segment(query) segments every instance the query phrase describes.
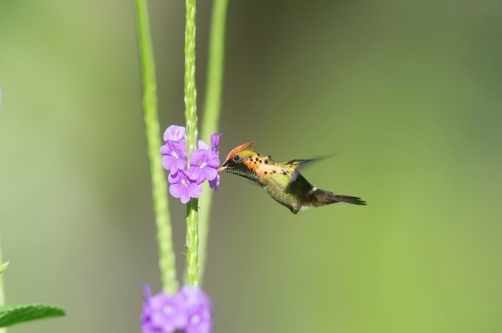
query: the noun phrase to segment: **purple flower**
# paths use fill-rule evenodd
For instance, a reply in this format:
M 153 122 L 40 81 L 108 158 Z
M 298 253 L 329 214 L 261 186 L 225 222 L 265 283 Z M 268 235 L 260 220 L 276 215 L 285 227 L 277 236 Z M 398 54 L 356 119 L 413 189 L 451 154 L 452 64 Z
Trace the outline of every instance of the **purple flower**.
M 218 187 L 220 183 L 220 175 L 218 174 L 215 179 L 208 181 L 210 188 L 213 188 L 217 194 L 218 191 Z
M 140 317 L 141 323 L 141 328 L 143 333 L 172 333 L 177 330 L 181 330 L 185 333 L 210 333 L 212 330 L 212 303 L 209 297 L 198 287 L 184 287 L 178 291 L 176 295 L 169 295 L 163 292 L 151 297 L 150 287 L 146 284 L 143 288 L 145 299 L 143 306 L 143 310 Z
M 201 150 L 208 150 L 210 149 L 207 145 L 203 140 L 198 140 L 198 149 Z
M 200 184 L 206 180 L 214 180 L 218 174 L 217 170 L 219 166 L 220 162 L 217 153 L 211 150 L 196 150 L 191 153 L 190 158 L 190 162 L 191 166 L 186 173 L 190 179 L 197 182 L 197 184 Z
M 184 140 L 186 132 L 185 128 L 180 126 L 172 125 L 171 126 L 167 128 L 164 134 L 164 141 L 177 141 Z
M 160 148 L 160 152 L 164 155 L 162 161 L 164 168 L 170 171 L 171 174 L 175 174 L 178 170 L 182 170 L 186 169 L 186 151 L 187 151 L 185 139 L 185 128 L 180 126 L 173 125 L 168 127 L 164 134 L 164 139 L 166 142 L 166 144 Z
M 212 303 L 209 297 L 205 294 L 203 290 L 197 287 L 191 287 L 185 286 L 178 292 L 185 297 L 185 308 L 188 318 L 188 322 L 184 332 L 187 333 L 210 333 L 212 330 Z
M 188 324 L 189 318 L 187 315 L 185 303 L 185 296 L 179 293 L 175 295 L 169 295 L 163 292 L 160 293 L 154 296 L 151 296 L 150 287 L 146 284 L 143 288 L 145 299 L 141 316 L 141 328 L 143 333 L 173 333 L 179 329 L 184 329 Z
M 200 170 L 190 167 L 188 171 L 190 179 L 195 180 L 199 183 L 201 183 L 206 179 L 208 180 L 210 188 L 213 188 L 217 193 L 220 181 L 220 177 L 217 172 L 220 163 L 219 158 L 219 154 L 217 148 L 222 134 L 215 133 L 211 135 L 211 148 L 209 148 L 205 142 L 201 140 L 198 141 L 198 155 L 201 155 L 200 151 L 210 151 L 211 154 L 208 152 L 204 155 L 202 163 L 198 160 L 194 161 L 193 156 L 192 158 L 193 152 L 190 158 L 191 166 L 197 165 Z M 216 169 L 216 173 L 212 172 L 212 168 Z M 212 163 L 207 163 L 209 159 Z M 197 159 L 201 156 L 196 156 Z
M 217 148 L 222 135 L 222 133 L 215 133 L 211 135 L 211 149 L 218 154 L 218 152 Z M 218 192 L 218 188 L 220 181 L 220 175 L 218 174 L 215 179 L 207 181 L 209 182 L 210 189 L 211 188 L 212 188 L 217 192 Z
M 217 147 L 219 143 L 220 139 L 222 135 L 222 133 L 215 133 L 211 135 L 211 148 L 213 151 L 217 151 Z
M 211 136 L 210 140 L 211 142 L 211 148 L 202 140 L 198 140 L 198 149 L 201 150 L 208 150 L 210 149 L 216 152 L 217 152 L 217 147 L 219 142 L 222 135 L 221 133 L 213 133 Z
M 202 186 L 196 182 L 189 179 L 186 173 L 186 170 L 180 170 L 174 174 L 170 173 L 168 177 L 168 180 L 170 184 L 169 191 L 173 197 L 180 199 L 183 204 L 186 204 L 191 198 L 195 198 L 199 197 L 202 192 Z
M 185 138 L 186 132 L 185 128 L 180 126 L 172 125 L 166 129 L 164 135 L 165 145 L 160 148 L 160 152 L 163 154 L 162 163 L 165 169 L 169 170 L 169 181 L 170 185 L 169 190 L 173 196 L 180 199 L 182 203 L 187 203 L 192 198 L 197 198 L 203 189 L 199 186 L 207 179 L 211 188 L 218 192 L 220 177 L 217 172 L 220 163 L 219 158 L 219 154 L 217 148 L 222 134 L 215 133 L 211 135 L 211 148 L 202 140 L 198 140 L 198 149 L 192 152 L 190 156 L 190 168 L 187 169 L 187 164 L 186 157 L 187 151 Z
M 165 169 L 169 170 L 171 174 L 175 174 L 178 170 L 182 170 L 186 169 L 186 144 L 184 140 L 176 141 L 172 141 L 168 140 L 165 145 L 160 148 L 160 152 L 164 155 L 162 159 L 162 163 Z

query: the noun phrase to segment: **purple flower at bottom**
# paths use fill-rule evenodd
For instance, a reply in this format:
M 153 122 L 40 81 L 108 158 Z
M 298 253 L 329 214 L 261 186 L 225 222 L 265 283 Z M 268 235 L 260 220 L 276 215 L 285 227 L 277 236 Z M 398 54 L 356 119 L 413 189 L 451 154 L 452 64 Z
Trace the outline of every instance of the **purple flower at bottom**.
M 188 322 L 184 332 L 187 333 L 210 333 L 213 327 L 212 320 L 212 303 L 209 297 L 205 294 L 203 290 L 197 287 L 193 287 L 185 286 L 178 292 L 185 297 L 185 308 L 188 318 Z
M 169 191 L 173 197 L 180 199 L 183 204 L 185 204 L 192 198 L 198 198 L 202 192 L 202 186 L 195 181 L 189 179 L 186 173 L 186 170 L 179 170 L 175 174 L 169 173 L 168 180 L 170 184 Z
M 178 293 L 175 295 L 169 295 L 163 292 L 153 296 L 151 296 L 150 287 L 146 284 L 143 288 L 145 299 L 143 306 L 143 310 L 140 318 L 141 322 L 141 328 L 143 333 L 174 333 L 176 330 L 183 329 L 188 325 L 189 318 L 186 311 L 186 301 L 184 295 Z
M 213 327 L 212 318 L 212 303 L 209 297 L 198 287 L 191 287 L 187 286 L 182 288 L 174 295 L 169 295 L 163 292 L 153 296 L 152 297 L 149 285 L 143 285 L 143 291 L 145 296 L 145 300 L 143 304 L 143 310 L 140 317 L 141 323 L 141 329 L 143 333 L 173 333 L 177 330 L 181 330 L 185 333 L 210 333 Z

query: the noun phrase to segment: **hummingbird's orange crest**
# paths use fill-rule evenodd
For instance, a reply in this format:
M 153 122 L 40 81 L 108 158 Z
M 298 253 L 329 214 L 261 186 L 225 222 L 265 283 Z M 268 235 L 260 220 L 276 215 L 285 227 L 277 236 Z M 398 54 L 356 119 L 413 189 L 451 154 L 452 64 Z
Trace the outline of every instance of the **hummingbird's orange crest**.
M 236 154 L 241 151 L 253 145 L 256 142 L 248 142 L 250 143 L 246 143 L 235 148 L 229 153 L 226 159 L 227 160 L 228 160 L 232 159 L 235 155 Z

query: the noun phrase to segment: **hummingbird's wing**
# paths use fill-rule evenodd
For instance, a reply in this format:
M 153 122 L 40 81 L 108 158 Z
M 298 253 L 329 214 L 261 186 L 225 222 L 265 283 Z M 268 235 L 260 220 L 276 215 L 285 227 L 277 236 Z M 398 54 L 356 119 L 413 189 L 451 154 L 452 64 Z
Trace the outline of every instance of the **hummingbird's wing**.
M 318 160 L 322 159 L 324 158 L 315 158 L 313 159 L 295 159 L 288 162 L 287 162 L 291 167 L 295 168 L 295 169 L 299 167 Z
M 325 159 L 329 157 L 336 156 L 334 155 L 328 155 L 330 156 L 326 156 L 312 159 L 295 159 L 288 162 L 287 162 L 291 167 L 294 171 L 291 175 L 290 179 L 289 184 L 295 181 L 297 178 L 299 174 L 298 169 L 302 167 L 307 164 L 312 164 L 312 162 L 316 162 Z

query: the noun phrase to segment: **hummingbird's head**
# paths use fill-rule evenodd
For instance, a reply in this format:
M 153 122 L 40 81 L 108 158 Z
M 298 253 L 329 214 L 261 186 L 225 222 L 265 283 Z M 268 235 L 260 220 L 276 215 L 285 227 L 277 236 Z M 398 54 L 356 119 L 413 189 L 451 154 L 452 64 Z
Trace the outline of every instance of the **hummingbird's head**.
M 228 155 L 225 161 L 222 165 L 218 170 L 220 172 L 226 172 L 236 174 L 254 181 L 258 181 L 260 177 L 256 174 L 256 163 L 253 164 L 252 158 L 258 153 L 251 149 L 247 149 L 255 142 L 250 142 L 237 147 L 232 150 Z

